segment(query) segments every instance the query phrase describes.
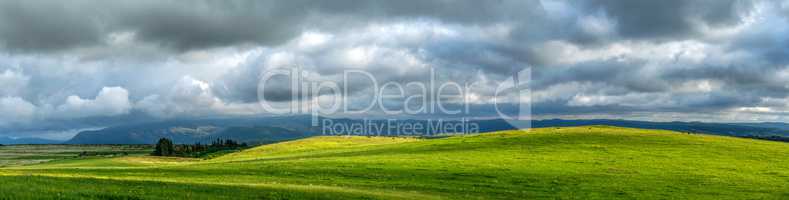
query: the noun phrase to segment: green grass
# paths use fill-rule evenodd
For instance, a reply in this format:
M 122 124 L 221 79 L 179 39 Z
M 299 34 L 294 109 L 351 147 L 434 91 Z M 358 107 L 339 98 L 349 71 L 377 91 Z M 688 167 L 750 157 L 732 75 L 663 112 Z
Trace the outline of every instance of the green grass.
M 209 159 L 165 158 L 142 156 L 104 158 L 62 159 L 38 164 L 0 168 L 0 181 L 13 184 L 0 185 L 0 194 L 16 199 L 35 198 L 41 195 L 82 199 L 187 198 L 279 199 L 515 199 L 789 199 L 789 144 L 785 143 L 706 135 L 693 135 L 664 131 L 594 126 L 569 128 L 547 128 L 524 131 L 512 131 L 433 139 L 345 136 L 317 137 L 262 146 Z
M 106 157 L 123 155 L 124 152 L 128 155 L 138 155 L 149 154 L 152 150 L 151 145 L 7 145 L 5 146 L 0 146 L 0 167 L 5 166 L 27 165 L 46 162 L 55 160 L 70 159 L 78 157 L 82 152 L 86 152 L 92 155 L 98 155 Z
M 0 179 L 3 183 L 3 192 L 0 199 L 123 199 L 254 199 L 286 199 L 301 198 L 314 199 L 327 198 L 364 199 L 365 196 L 354 194 L 327 194 L 317 190 L 313 191 L 296 191 L 283 189 L 269 188 L 264 189 L 244 186 L 240 187 L 205 184 L 188 184 L 151 181 L 123 181 L 103 179 L 83 178 L 61 178 L 34 176 L 2 176 Z M 57 187 L 42 188 L 38 187 L 30 187 L 36 185 L 56 185 Z

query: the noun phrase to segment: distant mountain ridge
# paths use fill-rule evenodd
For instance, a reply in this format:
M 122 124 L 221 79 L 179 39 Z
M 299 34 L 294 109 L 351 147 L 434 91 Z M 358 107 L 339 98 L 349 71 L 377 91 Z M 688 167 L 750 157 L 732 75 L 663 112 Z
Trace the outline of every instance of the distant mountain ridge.
M 284 116 L 280 117 L 237 118 L 183 120 L 178 120 L 150 123 L 141 123 L 111 127 L 100 130 L 81 132 L 64 143 L 69 144 L 150 144 L 162 137 L 167 137 L 178 143 L 184 143 L 207 142 L 219 138 L 233 139 L 249 143 L 266 143 L 308 137 L 321 134 L 320 127 L 311 127 L 311 118 L 307 116 Z M 658 122 L 604 119 L 572 120 L 554 119 L 531 121 L 531 127 L 537 128 L 548 127 L 563 127 L 597 125 L 605 125 L 634 128 L 670 130 L 680 132 L 709 134 L 768 139 L 776 137 L 789 138 L 789 124 L 783 123 L 716 123 L 694 122 Z M 479 132 L 486 132 L 517 129 L 511 122 L 499 119 L 473 120 L 467 122 L 479 124 Z M 364 120 L 343 118 L 324 118 L 319 119 L 330 119 L 336 124 L 352 124 L 365 122 Z M 404 119 L 394 121 L 415 124 L 428 124 L 427 120 Z M 382 128 L 382 131 L 365 133 L 369 135 L 394 135 Z M 384 123 L 385 119 L 365 121 Z M 426 132 L 427 135 L 439 134 L 442 132 Z M 525 125 L 529 121 L 516 121 Z
M 212 119 L 178 120 L 148 123 L 142 123 L 110 127 L 99 130 L 80 132 L 64 144 L 151 144 L 162 138 L 170 138 L 176 143 L 207 143 L 218 138 L 235 140 L 248 143 L 265 143 L 311 136 L 309 127 L 303 126 L 307 122 L 301 122 L 309 119 L 293 118 L 271 117 L 267 118 L 232 118 Z
M 64 141 L 46 139 L 40 138 L 29 137 L 21 138 L 1 137 L 0 138 L 0 144 L 6 145 L 10 145 L 31 144 L 54 144 L 61 143 Z
M 775 122 L 764 122 L 760 123 L 735 123 L 738 125 L 750 126 L 757 127 L 768 128 L 772 128 L 781 130 L 785 130 L 789 131 L 789 123 Z

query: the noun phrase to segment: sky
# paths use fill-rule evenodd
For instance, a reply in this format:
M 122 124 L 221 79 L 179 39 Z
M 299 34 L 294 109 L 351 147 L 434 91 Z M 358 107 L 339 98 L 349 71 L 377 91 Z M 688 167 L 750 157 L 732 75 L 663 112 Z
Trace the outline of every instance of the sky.
M 291 102 L 328 102 L 327 97 L 344 96 L 343 102 L 351 106 L 364 105 L 384 82 L 405 83 L 427 81 L 432 73 L 436 82 L 478 83 L 458 96 L 474 110 L 466 115 L 489 117 L 495 88 L 521 72 L 528 71 L 529 99 L 510 99 L 511 103 L 528 101 L 532 118 L 605 118 L 666 121 L 757 122 L 789 122 L 789 1 L 680 0 L 588 0 L 580 1 L 526 0 L 458 1 L 440 0 L 390 1 L 382 0 L 360 1 L 335 0 L 331 1 L 181 1 L 159 0 L 109 1 L 11 1 L 0 1 L 0 136 L 48 136 L 128 122 L 190 118 L 277 115 L 261 107 L 261 101 L 282 105 Z M 294 98 L 287 81 L 271 81 L 261 85 L 261 77 L 266 71 L 295 68 L 303 71 L 307 80 L 342 82 L 346 92 L 317 94 Z M 347 70 L 358 70 L 374 75 L 378 87 L 362 78 L 342 79 Z M 381 104 L 404 105 L 404 100 L 390 99 Z M 367 114 L 381 116 L 383 109 L 374 109 Z

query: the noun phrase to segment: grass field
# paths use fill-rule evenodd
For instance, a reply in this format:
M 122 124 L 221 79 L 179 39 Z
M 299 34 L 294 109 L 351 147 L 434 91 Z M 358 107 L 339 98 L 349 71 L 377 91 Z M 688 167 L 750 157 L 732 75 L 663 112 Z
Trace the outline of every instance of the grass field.
M 0 146 L 0 167 L 5 166 L 26 165 L 58 160 L 76 158 L 82 154 L 86 156 L 100 156 L 107 157 L 129 155 L 140 155 L 149 154 L 152 150 L 151 145 L 12 145 L 8 146 Z
M 595 126 L 568 128 L 545 128 L 526 131 L 512 131 L 433 139 L 345 136 L 317 137 L 262 146 L 210 159 L 164 158 L 137 155 L 114 157 L 96 157 L 61 159 L 37 164 L 0 167 L 0 198 L 15 199 L 48 198 L 71 199 L 374 199 L 758 199 L 789 199 L 789 144 L 785 143 L 706 135 L 690 135 L 676 132 Z

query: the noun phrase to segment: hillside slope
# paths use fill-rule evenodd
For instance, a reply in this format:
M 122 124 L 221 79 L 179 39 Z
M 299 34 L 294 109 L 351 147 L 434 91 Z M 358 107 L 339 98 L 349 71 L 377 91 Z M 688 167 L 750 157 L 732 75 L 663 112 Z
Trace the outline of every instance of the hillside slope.
M 161 138 L 169 138 L 178 144 L 209 143 L 217 139 L 230 139 L 251 144 L 268 143 L 285 140 L 304 138 L 312 135 L 311 134 L 278 127 L 257 126 L 249 127 L 226 127 L 204 126 L 180 127 L 147 127 L 136 129 L 111 128 L 92 131 L 83 131 L 64 143 L 67 144 L 151 144 L 157 141 Z
M 307 116 L 288 116 L 280 117 L 202 119 L 188 120 L 172 120 L 144 123 L 134 123 L 109 127 L 99 130 L 83 131 L 73 137 L 65 144 L 151 144 L 163 137 L 168 137 L 176 143 L 188 143 L 212 141 L 217 137 L 229 136 L 247 143 L 267 143 L 316 135 L 320 135 L 323 130 L 319 127 L 312 126 L 313 117 Z M 486 132 L 512 130 L 522 127 L 542 128 L 547 127 L 570 127 L 579 126 L 602 125 L 634 128 L 668 130 L 681 132 L 700 133 L 744 137 L 753 137 L 784 141 L 789 141 L 789 124 L 781 123 L 746 123 L 742 124 L 732 123 L 674 122 L 659 122 L 603 119 L 589 119 L 573 120 L 553 119 L 526 121 L 513 121 L 498 119 L 474 120 L 466 123 L 479 124 L 479 132 Z M 377 131 L 371 130 L 366 134 L 373 135 L 391 135 L 398 128 L 389 128 L 389 124 L 397 124 L 401 123 L 429 127 L 435 125 L 436 120 L 422 120 L 408 119 L 391 121 L 390 119 L 367 120 L 340 118 L 332 118 L 318 117 L 318 121 L 330 120 L 332 124 L 341 124 L 348 127 L 360 124 L 375 124 L 382 127 Z M 441 134 L 441 129 L 427 129 L 419 131 L 424 135 Z M 449 120 L 445 123 L 460 123 L 462 122 Z M 337 134 L 344 135 L 349 133 Z
M 553 199 L 557 198 L 608 199 L 789 199 L 789 144 L 785 143 L 716 136 L 688 134 L 675 132 L 598 126 L 564 128 L 544 128 L 525 131 L 510 131 L 435 139 L 345 136 L 317 137 L 262 146 L 208 160 L 137 157 L 104 158 L 69 160 L 12 168 L 0 168 L 0 179 L 6 182 L 27 181 L 36 184 L 22 190 L 13 186 L 0 186 L 0 193 L 25 199 L 27 194 L 48 194 L 56 192 L 71 197 L 102 199 L 103 195 L 118 198 L 155 194 L 145 198 L 227 198 L 230 194 L 242 199 L 278 198 L 297 199 L 334 198 L 415 199 Z M 92 192 L 67 189 L 80 187 L 95 188 Z M 157 187 L 172 187 L 172 191 L 162 191 Z M 207 187 L 220 188 L 215 190 L 202 190 Z M 136 188 L 129 193 L 123 188 Z M 24 175 L 38 175 L 31 178 Z

